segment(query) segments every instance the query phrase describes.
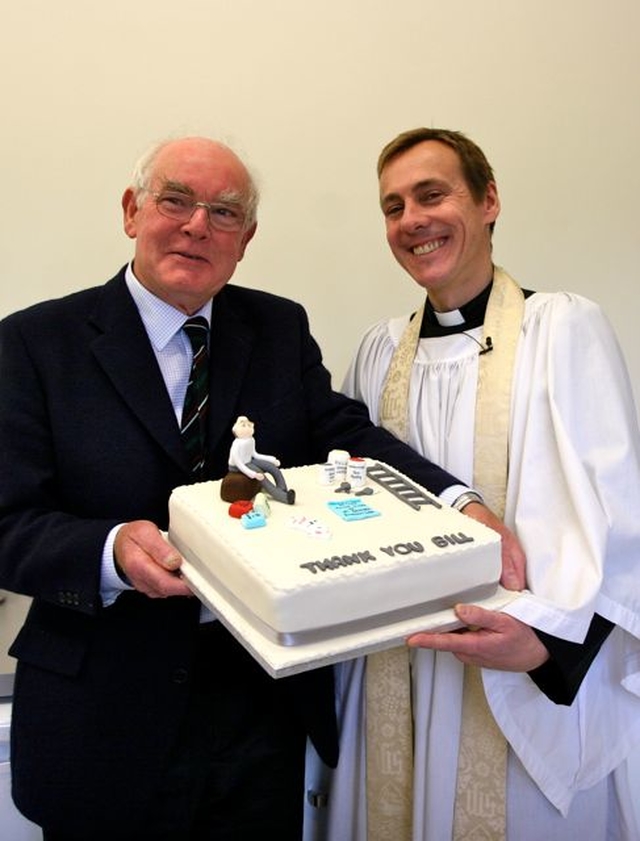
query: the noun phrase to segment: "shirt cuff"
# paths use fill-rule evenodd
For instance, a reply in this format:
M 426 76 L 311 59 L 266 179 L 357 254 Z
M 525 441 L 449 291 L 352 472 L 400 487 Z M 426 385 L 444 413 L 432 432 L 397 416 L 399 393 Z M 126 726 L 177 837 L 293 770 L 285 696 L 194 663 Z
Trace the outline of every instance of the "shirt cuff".
M 103 548 L 101 564 L 101 576 L 100 593 L 102 600 L 103 606 L 107 607 L 114 603 L 117 598 L 123 591 L 135 589 L 121 577 L 116 568 L 115 560 L 113 550 L 115 539 L 119 530 L 123 524 L 120 524 L 112 528 L 108 534 Z
M 476 490 L 465 485 L 457 484 L 448 487 L 439 495 L 439 499 L 444 503 L 450 506 L 454 507 L 454 503 L 463 495 L 471 492 L 479 497 L 482 502 L 482 497 Z M 470 499 L 469 501 L 479 501 Z

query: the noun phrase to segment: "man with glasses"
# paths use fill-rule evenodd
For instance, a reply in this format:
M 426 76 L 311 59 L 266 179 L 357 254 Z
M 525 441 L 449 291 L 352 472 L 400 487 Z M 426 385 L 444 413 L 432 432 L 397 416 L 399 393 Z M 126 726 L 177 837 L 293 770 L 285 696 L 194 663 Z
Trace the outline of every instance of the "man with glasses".
M 370 422 L 365 406 L 333 392 L 302 306 L 276 296 L 227 284 L 256 230 L 257 191 L 246 167 L 229 148 L 206 138 L 185 138 L 160 144 L 142 158 L 123 197 L 124 230 L 135 242 L 134 260 L 106 284 L 11 315 L 0 324 L 0 586 L 34 597 L 30 614 L 11 651 L 18 660 L 13 716 L 13 795 L 20 810 L 44 828 L 45 841 L 185 841 L 189 839 L 298 841 L 301 836 L 305 745 L 308 735 L 327 764 L 336 765 L 337 751 L 331 669 L 273 681 L 195 599 L 179 574 L 181 558 L 161 534 L 167 527 L 169 494 L 177 485 L 225 476 L 236 417 L 248 415 L 260 430 L 260 446 L 287 466 L 323 461 L 334 446 L 388 461 L 451 502 L 465 487 Z M 505 560 L 515 562 L 514 587 L 521 583 L 521 555 L 509 532 L 502 528 Z M 488 510 L 475 500 L 464 510 L 501 529 Z M 204 376 L 205 391 L 190 404 L 188 383 L 193 362 L 193 386 Z

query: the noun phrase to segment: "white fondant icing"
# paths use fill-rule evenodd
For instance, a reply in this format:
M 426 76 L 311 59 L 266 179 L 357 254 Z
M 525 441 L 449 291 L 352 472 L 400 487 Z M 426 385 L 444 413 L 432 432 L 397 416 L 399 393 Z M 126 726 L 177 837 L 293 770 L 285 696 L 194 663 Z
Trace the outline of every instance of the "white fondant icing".
M 169 538 L 205 579 L 227 590 L 256 622 L 273 630 L 275 636 L 303 634 L 355 622 L 433 602 L 440 609 L 453 606 L 452 593 L 459 601 L 460 594 L 486 585 L 497 585 L 501 570 L 500 539 L 496 533 L 450 507 L 429 504 L 416 510 L 392 493 L 370 482 L 375 492 L 365 499 L 380 516 L 350 520 L 333 513 L 328 503 L 357 497 L 336 494 L 336 486 L 321 484 L 317 465 L 283 470 L 288 486 L 296 491 L 295 506 L 272 503 L 265 528 L 247 529 L 228 514 L 229 504 L 220 498 L 220 482 L 207 482 L 177 488 L 171 496 Z M 323 540 L 312 539 L 307 529 L 291 528 L 292 517 L 323 524 Z

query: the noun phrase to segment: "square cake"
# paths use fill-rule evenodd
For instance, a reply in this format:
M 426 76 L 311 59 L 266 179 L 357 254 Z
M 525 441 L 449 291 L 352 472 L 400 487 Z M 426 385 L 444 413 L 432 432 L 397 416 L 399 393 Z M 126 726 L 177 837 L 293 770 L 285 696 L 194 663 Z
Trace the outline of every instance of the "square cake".
M 283 470 L 288 487 L 296 490 L 293 506 L 264 498 L 233 505 L 221 498 L 221 481 L 210 481 L 176 488 L 171 495 L 169 539 L 211 587 L 222 594 L 262 635 L 281 645 L 303 645 L 444 610 L 459 602 L 482 601 L 496 592 L 501 571 L 500 535 L 443 503 L 434 496 L 385 464 L 367 462 L 366 475 L 355 488 L 345 481 L 328 482 L 324 464 Z
M 221 480 L 175 488 L 169 501 L 169 540 L 212 587 L 221 593 L 261 634 L 282 645 L 300 645 L 442 611 L 462 601 L 481 601 L 496 593 L 501 570 L 500 538 L 497 533 L 452 508 L 387 465 L 369 462 L 364 483 L 355 488 L 345 481 L 328 482 L 325 464 L 283 470 L 289 488 L 296 489 L 293 506 L 263 498 L 236 504 L 221 499 Z

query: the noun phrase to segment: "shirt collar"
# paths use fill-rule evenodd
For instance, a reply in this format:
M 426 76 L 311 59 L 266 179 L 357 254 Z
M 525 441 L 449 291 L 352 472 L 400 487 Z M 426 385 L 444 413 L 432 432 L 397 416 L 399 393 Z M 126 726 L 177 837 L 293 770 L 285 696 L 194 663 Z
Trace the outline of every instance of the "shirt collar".
M 425 307 L 421 330 L 421 337 L 442 336 L 462 332 L 479 326 L 483 324 L 486 309 L 493 282 L 491 281 L 475 298 L 463 305 L 458 309 L 447 312 L 436 312 L 428 297 Z
M 139 312 L 147 333 L 152 344 L 157 351 L 162 351 L 173 337 L 182 327 L 187 318 L 184 313 L 156 296 L 142 285 L 133 272 L 132 263 L 126 267 L 125 278 L 126 284 Z M 212 300 L 209 300 L 200 310 L 192 314 L 204 316 L 210 325 L 211 321 Z

